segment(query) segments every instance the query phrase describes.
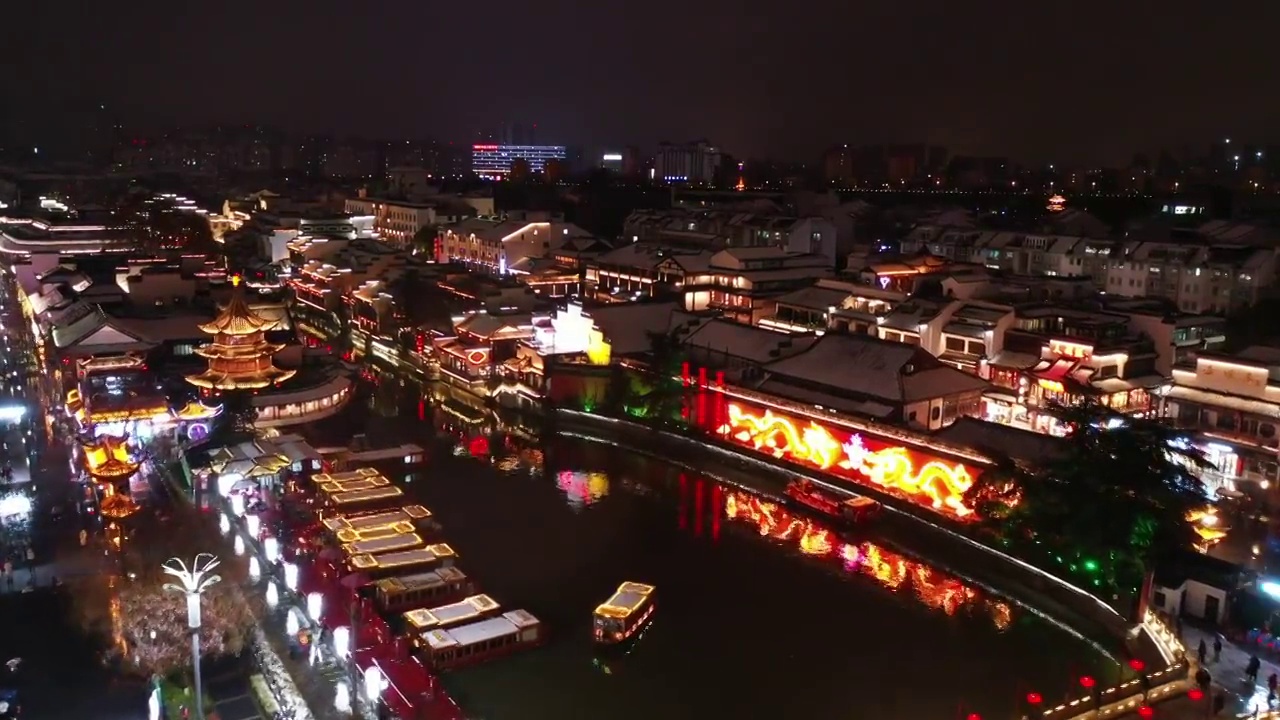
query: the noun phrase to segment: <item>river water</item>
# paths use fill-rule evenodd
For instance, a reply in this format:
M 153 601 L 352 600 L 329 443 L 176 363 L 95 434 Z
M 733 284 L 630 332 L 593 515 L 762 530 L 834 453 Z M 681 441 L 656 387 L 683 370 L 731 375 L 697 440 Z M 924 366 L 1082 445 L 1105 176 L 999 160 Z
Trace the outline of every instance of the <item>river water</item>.
M 391 380 L 367 391 L 343 416 L 307 429 L 314 442 L 344 441 L 363 431 L 378 444 L 412 440 L 430 451 L 427 465 L 400 473 L 408 494 L 429 507 L 443 523 L 446 540 L 460 553 L 459 565 L 506 608 L 522 607 L 541 619 L 551 633 L 545 647 L 450 674 L 445 683 L 472 717 L 488 720 L 708 718 L 874 718 L 878 720 L 948 720 L 977 712 L 989 720 L 1011 718 L 1026 692 L 1040 692 L 1051 704 L 1063 698 L 1083 673 L 1108 681 L 1116 666 L 1090 645 L 1015 604 L 965 582 L 923 559 L 897 553 L 873 535 L 842 537 L 759 496 L 650 457 L 574 436 L 538 437 L 454 402 L 420 402 L 418 388 Z M 655 584 L 660 597 L 656 618 L 627 655 L 599 657 L 589 639 L 591 611 L 625 579 Z

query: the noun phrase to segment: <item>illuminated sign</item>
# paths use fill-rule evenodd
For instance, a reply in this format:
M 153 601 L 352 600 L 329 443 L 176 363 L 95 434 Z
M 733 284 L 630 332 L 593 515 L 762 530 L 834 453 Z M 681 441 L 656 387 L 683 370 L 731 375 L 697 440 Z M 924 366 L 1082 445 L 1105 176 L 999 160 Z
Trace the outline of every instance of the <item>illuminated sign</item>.
M 972 519 L 973 510 L 963 504 L 963 494 L 973 485 L 973 474 L 961 463 L 950 464 L 906 448 L 866 439 L 861 434 L 832 429 L 811 420 L 805 426 L 789 417 L 768 410 L 758 411 L 735 402 L 727 405 L 727 423 L 719 429 L 721 434 L 738 443 L 780 458 L 812 466 L 858 483 L 874 485 L 917 503 L 958 518 Z M 837 432 L 848 439 L 838 440 Z
M 623 160 L 622 154 L 612 153 L 608 153 L 603 155 L 602 160 L 606 162 L 619 162 Z
M 188 439 L 193 442 L 198 442 L 206 439 L 209 435 L 209 428 L 207 423 L 201 422 L 193 422 L 188 426 L 187 433 Z
M 1038 385 L 1042 388 L 1049 391 L 1059 393 L 1064 393 L 1065 391 L 1064 385 L 1060 382 L 1052 380 L 1042 379 L 1038 379 Z
M 1059 340 L 1051 340 L 1049 343 L 1050 352 L 1059 356 L 1078 358 L 1087 358 L 1092 355 L 1094 348 L 1089 345 L 1067 341 Z
M 467 355 L 467 360 L 472 364 L 479 365 L 486 362 L 488 355 L 488 350 L 484 349 L 470 350 Z
M 478 151 L 497 151 L 500 147 L 497 145 L 482 145 L 478 144 L 473 146 L 473 150 Z

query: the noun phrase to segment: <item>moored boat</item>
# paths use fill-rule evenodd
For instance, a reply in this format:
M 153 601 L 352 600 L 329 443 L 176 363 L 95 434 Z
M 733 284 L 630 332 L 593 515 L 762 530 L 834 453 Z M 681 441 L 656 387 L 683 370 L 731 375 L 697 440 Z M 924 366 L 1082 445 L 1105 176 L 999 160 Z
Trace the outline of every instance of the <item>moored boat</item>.
M 786 497 L 798 504 L 825 515 L 848 521 L 859 521 L 868 517 L 879 509 L 879 503 L 865 496 L 854 496 L 843 500 L 838 496 L 822 489 L 805 478 L 790 482 L 785 491 Z
M 418 643 L 425 664 L 437 670 L 442 670 L 476 663 L 536 646 L 544 640 L 541 622 L 525 610 L 514 610 L 498 616 L 446 629 L 430 630 L 419 636 Z
M 459 568 L 450 566 L 430 571 L 384 578 L 376 582 L 377 604 L 382 611 L 389 614 L 398 613 L 431 604 L 448 603 L 461 599 L 474 592 L 474 584 Z
M 597 643 L 611 645 L 623 642 L 632 637 L 649 622 L 656 607 L 655 586 L 633 582 L 624 582 L 607 601 L 596 608 L 593 614 L 593 638 Z

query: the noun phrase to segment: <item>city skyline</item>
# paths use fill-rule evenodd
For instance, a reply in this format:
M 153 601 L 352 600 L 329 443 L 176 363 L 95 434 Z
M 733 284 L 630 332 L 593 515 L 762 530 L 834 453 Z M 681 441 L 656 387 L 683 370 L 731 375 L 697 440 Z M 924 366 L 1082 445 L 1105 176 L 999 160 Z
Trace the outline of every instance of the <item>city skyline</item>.
M 570 6 L 561 2 L 494 8 L 485 53 L 469 52 L 468 33 L 433 32 L 427 44 L 416 33 L 427 27 L 468 27 L 475 21 L 462 13 L 391 3 L 357 14 L 327 0 L 252 8 L 233 2 L 193 8 L 175 18 L 171 8 L 146 0 L 106 13 L 61 14 L 57 7 L 18 7 L 14 25 L 57 29 L 10 37 L 12 91 L 23 100 L 9 121 L 36 137 L 70 136 L 79 118 L 102 106 L 125 123 L 142 127 L 210 122 L 274 124 L 309 132 L 470 141 L 476 129 L 510 121 L 538 122 L 540 139 L 561 144 L 643 146 L 704 137 L 738 156 L 810 160 L 835 143 L 923 142 L 949 147 L 954 154 L 1002 155 L 1028 162 L 1116 164 L 1137 151 L 1204 143 L 1232 135 L 1265 143 L 1280 114 L 1280 105 L 1266 93 L 1265 23 L 1232 8 L 1217 8 L 1189 23 L 1184 3 L 1164 3 L 1157 14 L 1129 6 L 1100 15 L 1042 6 L 978 15 L 953 7 L 906 8 L 881 4 L 798 15 L 788 8 L 707 4 L 679 8 L 680 24 L 660 6 L 636 10 Z

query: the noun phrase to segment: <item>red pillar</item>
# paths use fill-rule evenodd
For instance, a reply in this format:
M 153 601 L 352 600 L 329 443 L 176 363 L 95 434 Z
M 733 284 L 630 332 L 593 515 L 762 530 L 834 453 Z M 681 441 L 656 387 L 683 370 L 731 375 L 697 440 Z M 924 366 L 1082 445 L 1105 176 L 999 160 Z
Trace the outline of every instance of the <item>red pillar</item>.
M 727 409 L 727 398 L 725 392 L 725 378 L 723 370 L 716 373 L 716 385 L 719 391 L 716 393 L 714 427 L 712 431 L 717 431 L 728 422 Z
M 688 362 L 684 362 L 681 367 L 682 379 L 682 400 L 681 415 L 683 420 L 689 421 L 691 413 L 690 402 L 689 389 L 691 385 L 690 366 Z
M 695 425 L 700 428 L 708 427 L 707 404 L 708 400 L 707 396 L 708 392 L 707 372 L 705 367 L 699 368 L 698 385 L 697 391 L 698 395 L 698 411 L 695 420 Z

